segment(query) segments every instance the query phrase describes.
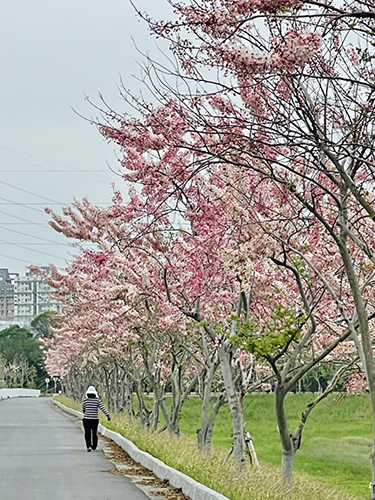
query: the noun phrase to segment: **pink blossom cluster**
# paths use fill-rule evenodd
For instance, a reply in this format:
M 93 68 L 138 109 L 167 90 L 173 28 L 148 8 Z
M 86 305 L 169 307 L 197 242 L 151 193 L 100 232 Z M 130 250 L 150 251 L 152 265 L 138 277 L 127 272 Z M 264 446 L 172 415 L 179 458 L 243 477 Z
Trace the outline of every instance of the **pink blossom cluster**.
M 272 66 L 277 69 L 284 72 L 293 71 L 295 67 L 304 67 L 318 51 L 321 45 L 322 38 L 320 34 L 312 32 L 306 29 L 297 30 L 293 29 L 286 33 L 286 35 L 273 40 L 275 46 L 272 56 Z
M 238 0 L 234 2 L 231 0 L 224 0 L 227 5 L 229 9 L 234 8 L 239 14 L 246 15 L 246 14 L 259 11 L 260 12 L 274 13 L 283 9 L 300 8 L 303 4 L 303 0 Z
M 233 26 L 247 18 L 251 14 L 258 12 L 271 14 L 281 12 L 286 9 L 299 9 L 305 3 L 301 0 L 204 0 L 199 3 L 196 3 L 192 6 L 187 6 L 181 3 L 174 4 L 175 11 L 180 17 L 181 21 L 181 25 L 186 23 L 193 27 L 198 26 L 204 31 L 215 37 L 225 37 L 228 32 L 228 27 Z M 168 23 L 158 25 L 158 34 L 170 33 L 172 26 Z
M 364 373 L 354 373 L 349 376 L 349 377 L 344 386 L 344 388 L 348 393 L 353 394 L 361 394 L 367 391 L 368 391 L 368 387 Z
M 254 49 L 242 44 L 237 43 L 233 43 L 217 46 L 216 51 L 239 76 L 263 74 L 270 72 L 293 73 L 298 67 L 301 68 L 308 64 L 317 53 L 321 45 L 321 35 L 311 32 L 306 29 L 298 30 L 294 29 L 287 32 L 284 36 L 275 38 L 271 40 L 273 47 L 269 50 L 264 50 Z

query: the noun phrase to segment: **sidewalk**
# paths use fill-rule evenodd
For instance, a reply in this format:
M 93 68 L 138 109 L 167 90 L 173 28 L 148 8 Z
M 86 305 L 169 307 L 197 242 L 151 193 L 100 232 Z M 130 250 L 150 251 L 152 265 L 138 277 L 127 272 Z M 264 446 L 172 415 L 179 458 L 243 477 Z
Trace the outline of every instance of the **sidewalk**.
M 130 441 L 119 434 L 106 428 L 100 424 L 99 431 L 102 435 L 109 438 L 126 451 L 133 460 L 154 473 L 157 478 L 161 480 L 167 480 L 173 488 L 180 488 L 184 495 L 194 500 L 229 500 L 228 498 L 213 490 L 199 483 L 187 475 L 180 472 L 165 464 L 160 460 L 147 453 L 140 450 Z M 53 402 L 53 403 L 69 414 L 82 419 L 82 413 L 67 407 L 56 401 Z
M 146 500 L 147 496 L 126 477 L 109 473 L 114 468 L 101 451 L 87 453 L 81 428 L 73 421 L 54 409 L 50 404 L 51 398 L 13 398 L 0 401 L 0 499 L 5 500 L 125 500 Z M 100 442 L 99 449 L 104 444 Z

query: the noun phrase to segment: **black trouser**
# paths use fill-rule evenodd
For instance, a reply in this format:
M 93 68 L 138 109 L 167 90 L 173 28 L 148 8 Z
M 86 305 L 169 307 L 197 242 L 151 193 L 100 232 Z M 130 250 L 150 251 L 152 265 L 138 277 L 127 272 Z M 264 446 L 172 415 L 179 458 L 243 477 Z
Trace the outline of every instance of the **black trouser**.
M 97 431 L 99 422 L 99 419 L 89 419 L 83 418 L 83 424 L 85 431 L 85 437 L 86 447 L 88 448 L 92 448 L 94 451 L 97 447 L 98 441 Z

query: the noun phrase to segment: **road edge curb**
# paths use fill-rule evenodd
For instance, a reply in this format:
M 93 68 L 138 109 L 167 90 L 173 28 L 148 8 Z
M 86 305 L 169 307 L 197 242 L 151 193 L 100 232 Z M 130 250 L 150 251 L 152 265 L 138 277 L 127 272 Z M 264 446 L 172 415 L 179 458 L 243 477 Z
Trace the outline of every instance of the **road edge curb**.
M 99 432 L 104 436 L 112 440 L 127 452 L 132 459 L 153 472 L 158 479 L 163 480 L 168 480 L 170 484 L 173 488 L 181 488 L 182 493 L 192 499 L 190 500 L 230 500 L 229 498 L 213 490 L 191 478 L 191 477 L 169 466 L 157 458 L 137 448 L 134 443 L 129 440 L 118 433 L 107 428 L 99 423 Z M 53 400 L 52 403 L 59 407 L 64 411 L 79 418 L 83 418 L 83 414 L 64 405 L 57 401 Z

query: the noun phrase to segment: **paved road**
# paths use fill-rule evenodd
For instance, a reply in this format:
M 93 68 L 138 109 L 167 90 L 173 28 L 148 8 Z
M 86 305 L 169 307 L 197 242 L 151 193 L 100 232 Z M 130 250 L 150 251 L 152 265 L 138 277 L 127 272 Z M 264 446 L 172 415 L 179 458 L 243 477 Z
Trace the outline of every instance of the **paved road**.
M 95 452 L 87 453 L 82 431 L 77 424 L 51 407 L 50 400 L 45 398 L 15 398 L 0 401 L 0 500 L 147 500 L 146 495 L 130 482 L 126 477 L 113 475 L 105 471 L 114 467 L 103 455 L 101 443 Z

